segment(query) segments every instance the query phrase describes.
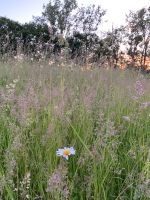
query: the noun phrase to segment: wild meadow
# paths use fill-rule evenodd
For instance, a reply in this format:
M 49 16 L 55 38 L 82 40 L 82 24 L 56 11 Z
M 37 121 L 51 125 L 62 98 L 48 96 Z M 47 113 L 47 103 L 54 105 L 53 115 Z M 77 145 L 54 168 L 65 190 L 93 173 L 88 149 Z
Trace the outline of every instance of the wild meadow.
M 135 71 L 129 70 L 94 68 L 80 67 L 71 63 L 65 63 L 61 65 L 51 62 L 34 62 L 21 60 L 20 62 L 12 61 L 5 63 L 0 63 L 0 199 L 3 200 L 111 200 L 150 200 L 150 92 L 150 76 Z M 65 157 L 57 155 L 57 151 L 65 147 L 69 148 L 72 147 L 75 151 L 75 155 L 70 155 L 68 161 Z

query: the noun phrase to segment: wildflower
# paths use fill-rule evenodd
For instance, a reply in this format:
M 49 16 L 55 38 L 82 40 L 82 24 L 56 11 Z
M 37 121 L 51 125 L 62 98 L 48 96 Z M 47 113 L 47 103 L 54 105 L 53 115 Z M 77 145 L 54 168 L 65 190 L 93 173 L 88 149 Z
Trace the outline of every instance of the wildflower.
M 128 116 L 122 116 L 122 119 L 129 122 L 130 121 L 130 117 Z
M 68 160 L 68 157 L 71 155 L 75 155 L 75 149 L 73 147 L 67 148 L 69 147 L 64 147 L 64 149 L 58 149 L 56 152 L 57 156 L 62 156 Z
M 150 104 L 150 102 L 143 102 L 142 104 L 141 102 L 141 107 L 142 109 L 146 109 Z

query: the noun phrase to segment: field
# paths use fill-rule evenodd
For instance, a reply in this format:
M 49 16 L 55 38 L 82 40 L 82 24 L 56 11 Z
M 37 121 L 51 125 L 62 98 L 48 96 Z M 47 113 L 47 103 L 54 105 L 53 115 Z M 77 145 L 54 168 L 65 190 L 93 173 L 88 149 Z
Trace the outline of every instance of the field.
M 150 79 L 149 75 L 143 75 L 135 71 L 127 70 L 95 68 L 91 70 L 68 64 L 57 66 L 57 64 L 44 62 L 36 63 L 27 62 L 23 60 L 19 62 L 13 61 L 6 63 L 0 63 L 0 199 L 3 200 L 73 200 L 146 200 L 150 199 L 150 95 Z M 57 150 L 66 147 L 72 147 L 76 150 L 75 155 L 70 155 L 68 160 L 63 157 L 56 154 Z

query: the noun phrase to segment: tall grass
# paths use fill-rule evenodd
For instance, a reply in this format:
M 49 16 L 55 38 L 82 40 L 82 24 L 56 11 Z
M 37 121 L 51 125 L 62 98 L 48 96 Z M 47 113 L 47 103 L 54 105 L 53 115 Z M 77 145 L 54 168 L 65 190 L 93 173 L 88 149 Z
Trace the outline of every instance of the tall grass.
M 6 64 L 0 63 L 0 175 L 0 198 L 3 200 L 23 200 L 27 199 L 34 200 L 38 199 L 49 200 L 61 200 L 65 199 L 74 200 L 146 200 L 150 199 L 150 118 L 150 98 L 149 94 L 150 86 L 150 80 L 149 78 L 135 72 L 129 71 L 99 69 L 87 70 L 81 69 L 76 66 L 68 66 L 60 67 L 55 64 L 50 65 L 47 63 L 29 63 L 22 60 L 20 63 L 16 62 L 11 62 Z M 65 147 L 74 147 L 76 154 L 69 157 L 69 161 L 56 155 L 57 149 Z

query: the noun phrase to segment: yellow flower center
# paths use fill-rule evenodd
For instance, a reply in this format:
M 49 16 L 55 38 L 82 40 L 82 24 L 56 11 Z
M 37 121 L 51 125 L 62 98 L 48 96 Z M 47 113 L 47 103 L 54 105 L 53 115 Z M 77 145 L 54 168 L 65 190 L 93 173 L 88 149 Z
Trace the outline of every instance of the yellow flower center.
M 70 155 L 71 153 L 69 149 L 65 149 L 63 153 L 65 154 L 63 155 Z

